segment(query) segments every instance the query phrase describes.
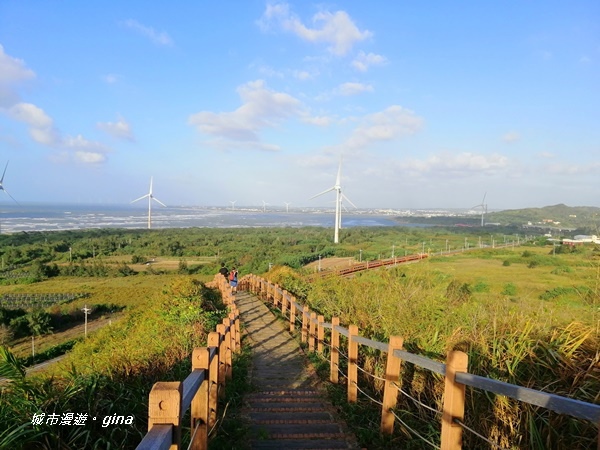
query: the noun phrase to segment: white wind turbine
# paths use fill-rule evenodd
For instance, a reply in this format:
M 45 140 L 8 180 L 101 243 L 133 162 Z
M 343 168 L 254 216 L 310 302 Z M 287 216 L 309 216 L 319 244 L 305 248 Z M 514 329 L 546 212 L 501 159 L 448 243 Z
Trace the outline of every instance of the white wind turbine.
M 269 204 L 267 203 L 263 200 L 262 199 L 263 207 L 263 212 L 266 212 L 266 206 Z
M 234 206 L 237 200 L 235 201 L 230 201 L 231 205 L 231 210 L 234 211 Z
M 131 203 L 132 203 L 136 202 L 145 198 L 148 198 L 148 229 L 151 229 L 151 225 L 152 223 L 151 218 L 152 200 L 153 200 L 157 202 L 161 205 L 165 207 L 167 206 L 164 204 L 159 200 L 155 197 L 153 195 L 153 179 L 151 176 L 150 184 L 150 188 L 149 193 L 132 201 Z
M 484 224 L 484 217 L 486 213 L 487 215 L 487 204 L 485 204 L 485 200 L 487 193 L 488 192 L 485 192 L 481 204 L 476 205 L 472 207 L 472 209 L 477 208 L 481 208 L 481 225 L 483 228 Z
M 8 192 L 4 187 L 4 178 L 9 161 L 7 161 L 4 171 L 2 175 L 2 178 L 0 178 L 0 191 L 4 191 L 15 203 L 19 204 Z
M 336 181 L 334 186 L 310 198 L 313 199 L 331 191 L 336 191 L 335 210 L 334 243 L 339 243 L 339 230 L 341 227 L 341 215 L 342 199 L 344 199 L 355 207 L 357 207 L 342 193 L 341 182 L 341 164 L 342 162 L 340 158 L 340 162 L 337 174 Z
M 283 203 L 286 205 L 286 213 L 289 213 L 289 205 L 292 203 L 286 202 Z

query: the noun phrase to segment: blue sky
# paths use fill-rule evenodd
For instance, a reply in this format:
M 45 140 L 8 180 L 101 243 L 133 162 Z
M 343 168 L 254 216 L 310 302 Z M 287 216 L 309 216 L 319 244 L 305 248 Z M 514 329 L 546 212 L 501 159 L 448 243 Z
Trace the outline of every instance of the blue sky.
M 143 1 L 3 0 L 0 4 L 0 166 L 10 160 L 3 187 L 20 202 L 126 203 L 147 193 L 152 176 L 154 195 L 167 205 L 247 206 L 267 204 L 278 207 L 333 206 L 334 194 L 309 199 L 334 184 L 341 156 L 343 194 L 359 208 L 470 208 L 485 199 L 489 209 L 537 207 L 560 203 L 575 206 L 600 206 L 600 1 L 429 2 L 353 1 L 336 2 L 192 1 L 150 2 Z M 0 204 L 12 201 L 3 194 Z

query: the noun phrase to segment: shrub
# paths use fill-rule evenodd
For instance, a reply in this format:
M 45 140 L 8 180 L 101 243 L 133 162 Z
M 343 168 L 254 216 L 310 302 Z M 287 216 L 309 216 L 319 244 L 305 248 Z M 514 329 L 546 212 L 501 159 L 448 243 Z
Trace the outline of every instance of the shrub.
M 517 288 L 515 284 L 511 283 L 507 283 L 506 285 L 505 283 L 502 293 L 503 295 L 512 296 L 516 295 L 517 293 Z
M 507 266 L 506 267 L 511 265 L 511 262 L 508 260 L 504 260 L 503 262 L 503 266 Z

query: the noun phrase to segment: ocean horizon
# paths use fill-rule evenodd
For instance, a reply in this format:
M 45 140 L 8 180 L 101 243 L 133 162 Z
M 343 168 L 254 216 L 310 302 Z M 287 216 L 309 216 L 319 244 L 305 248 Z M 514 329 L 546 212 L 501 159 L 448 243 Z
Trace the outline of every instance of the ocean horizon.
M 105 228 L 148 229 L 148 208 L 135 205 L 61 204 L 35 204 L 0 204 L 0 233 L 7 233 L 92 229 Z M 314 226 L 319 227 L 334 227 L 334 212 L 323 209 L 298 209 L 282 210 L 251 208 L 229 209 L 222 207 L 181 206 L 175 207 L 152 206 L 152 229 L 203 227 L 208 228 L 294 227 Z M 399 226 L 424 227 L 429 226 L 422 224 L 401 224 L 394 215 L 363 212 L 342 212 L 342 227 Z

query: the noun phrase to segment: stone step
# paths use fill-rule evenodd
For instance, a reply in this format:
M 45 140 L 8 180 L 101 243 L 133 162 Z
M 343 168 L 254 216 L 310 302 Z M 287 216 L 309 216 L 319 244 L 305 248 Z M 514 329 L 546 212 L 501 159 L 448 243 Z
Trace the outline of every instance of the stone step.
M 289 439 L 284 441 L 278 440 L 252 440 L 252 449 L 261 450 L 275 449 L 282 450 L 310 450 L 345 449 L 354 448 L 346 442 L 347 441 L 336 439 L 315 441 L 302 439 Z

